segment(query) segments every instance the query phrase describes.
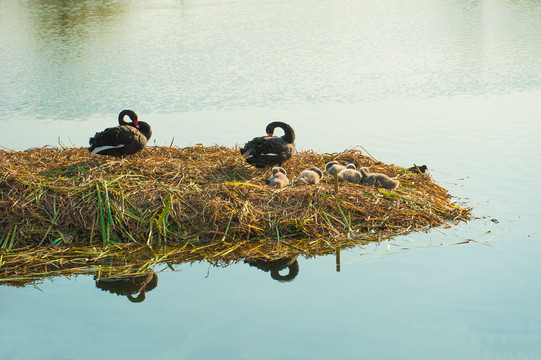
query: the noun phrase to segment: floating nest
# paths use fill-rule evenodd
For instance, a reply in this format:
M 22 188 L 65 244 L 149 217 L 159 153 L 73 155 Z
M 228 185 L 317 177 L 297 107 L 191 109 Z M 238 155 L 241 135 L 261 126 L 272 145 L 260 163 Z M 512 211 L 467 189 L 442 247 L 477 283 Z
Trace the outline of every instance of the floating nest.
M 336 190 L 333 178 L 326 174 L 321 184 L 289 186 L 279 189 L 271 188 L 266 183 L 271 171 L 256 169 L 246 164 L 236 149 L 216 146 L 212 147 L 194 146 L 185 148 L 169 147 L 148 147 L 136 155 L 121 160 L 90 155 L 85 148 L 38 148 L 25 151 L 0 151 L 0 272 L 6 281 L 33 279 L 39 274 L 56 274 L 63 271 L 81 272 L 142 271 L 157 263 L 203 261 L 225 264 L 235 261 L 259 259 L 274 260 L 298 255 L 309 256 L 333 253 L 341 249 L 408 233 L 467 220 L 471 217 L 470 209 L 455 205 L 447 191 L 433 182 L 429 175 L 414 173 L 406 169 L 382 163 L 356 149 L 327 155 L 299 151 L 284 165 L 291 181 L 303 170 L 315 165 L 321 169 L 331 160 L 367 167 L 372 171 L 384 173 L 400 181 L 400 186 L 393 190 L 383 190 L 371 186 L 343 183 Z

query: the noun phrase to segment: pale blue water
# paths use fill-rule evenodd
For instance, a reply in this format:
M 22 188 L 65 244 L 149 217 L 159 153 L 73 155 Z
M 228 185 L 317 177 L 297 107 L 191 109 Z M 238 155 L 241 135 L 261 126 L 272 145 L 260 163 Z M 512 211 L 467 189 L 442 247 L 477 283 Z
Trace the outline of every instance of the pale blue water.
M 197 143 L 234 146 L 262 133 L 267 122 L 280 119 L 296 128 L 299 149 L 332 152 L 363 145 L 378 160 L 399 165 L 427 164 L 434 179 L 465 204 L 475 207 L 476 220 L 450 228 L 418 233 L 342 253 L 341 272 L 336 272 L 335 257 L 299 258 L 299 273 L 293 282 L 279 283 L 262 271 L 241 263 L 222 268 L 210 267 L 207 263 L 178 265 L 177 272 L 159 271 L 159 283 L 139 305 L 97 289 L 91 277 L 59 278 L 22 289 L 0 286 L 0 340 L 2 359 L 93 359 L 97 358 L 204 359 L 541 359 L 541 290 L 539 189 L 541 146 L 541 4 L 536 1 L 342 1 L 338 2 L 296 1 L 12 1 L 0 0 L 0 146 L 16 150 L 48 145 L 84 146 L 95 131 L 114 125 L 119 111 L 131 107 L 154 128 L 152 144 L 186 146 Z M 471 239 L 472 243 L 451 245 Z

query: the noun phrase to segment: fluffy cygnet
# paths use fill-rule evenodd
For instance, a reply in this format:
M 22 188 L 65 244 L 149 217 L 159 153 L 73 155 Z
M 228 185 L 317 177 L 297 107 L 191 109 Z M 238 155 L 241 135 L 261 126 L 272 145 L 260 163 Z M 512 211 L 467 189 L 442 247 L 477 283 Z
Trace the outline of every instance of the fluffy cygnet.
M 338 174 L 338 181 L 342 182 L 344 181 L 348 181 L 348 182 L 360 184 L 362 181 L 362 174 L 358 171 L 355 169 L 355 165 L 350 163 L 351 164 L 346 165 L 345 169 L 341 170 Z
M 334 175 L 336 173 L 340 172 L 340 171 L 345 169 L 346 167 L 340 164 L 336 161 L 330 161 L 332 162 L 327 163 L 325 167 L 325 171 L 330 175 Z
M 323 173 L 319 168 L 315 167 L 311 167 L 310 169 L 302 171 L 299 176 L 296 182 L 296 183 L 305 184 L 318 184 L 322 178 L 323 177 Z
M 289 179 L 287 178 L 285 169 L 281 167 L 274 167 L 273 166 L 272 171 L 273 176 L 269 177 L 268 184 L 273 187 L 283 187 L 288 185 L 289 183 Z
M 381 187 L 387 189 L 396 189 L 399 185 L 399 181 L 389 178 L 387 175 L 379 173 L 369 173 L 366 168 L 360 168 L 360 172 L 362 175 L 362 182 L 368 185 L 373 185 L 377 187 Z

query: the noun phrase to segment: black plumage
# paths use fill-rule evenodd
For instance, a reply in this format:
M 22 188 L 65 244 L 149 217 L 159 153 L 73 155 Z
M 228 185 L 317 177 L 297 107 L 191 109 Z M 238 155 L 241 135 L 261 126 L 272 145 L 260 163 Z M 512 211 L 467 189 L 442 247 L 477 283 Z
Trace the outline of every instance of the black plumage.
M 414 173 L 425 173 L 427 170 L 428 169 L 426 165 L 418 166 L 415 163 L 414 166 L 407 169 L 410 171 Z
M 267 125 L 266 131 L 269 136 L 256 137 L 247 143 L 240 151 L 242 155 L 248 163 L 256 167 L 261 168 L 271 166 L 280 166 L 291 157 L 295 150 L 295 133 L 291 126 L 282 122 L 273 122 Z M 280 128 L 284 130 L 284 135 L 280 137 L 273 136 L 275 128 Z
M 90 147 L 87 149 L 93 154 L 106 155 L 118 157 L 122 157 L 133 154 L 143 149 L 147 142 L 150 138 L 152 133 L 150 125 L 145 122 L 139 121 L 135 112 L 131 110 L 124 110 L 119 113 L 118 120 L 120 126 L 108 128 L 95 134 L 89 141 Z M 127 123 L 123 118 L 127 115 L 132 121 Z

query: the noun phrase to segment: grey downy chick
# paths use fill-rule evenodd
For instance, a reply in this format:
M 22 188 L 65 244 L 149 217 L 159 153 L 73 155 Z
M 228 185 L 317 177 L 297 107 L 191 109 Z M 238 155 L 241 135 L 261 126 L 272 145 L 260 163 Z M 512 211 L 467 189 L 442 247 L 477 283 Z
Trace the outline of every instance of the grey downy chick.
M 322 178 L 323 177 L 323 173 L 319 168 L 315 167 L 311 167 L 310 169 L 302 171 L 299 176 L 296 182 L 296 183 L 305 184 L 318 184 Z
M 338 172 L 338 181 L 342 182 L 345 181 L 360 184 L 362 181 L 362 174 L 358 171 L 356 170 L 355 165 L 350 163 L 342 170 Z
M 272 171 L 273 176 L 269 177 L 268 184 L 273 187 L 283 187 L 288 185 L 289 183 L 289 179 L 287 178 L 285 169 L 281 167 L 274 167 L 273 166 Z
M 362 175 L 362 180 L 365 184 L 370 185 L 387 189 L 396 189 L 399 185 L 399 181 L 389 178 L 387 175 L 379 173 L 369 173 L 366 168 L 361 168 L 360 171 Z
M 328 163 L 327 163 L 325 167 L 325 171 L 331 176 L 345 169 L 346 167 L 340 164 L 336 161 L 332 161 Z

